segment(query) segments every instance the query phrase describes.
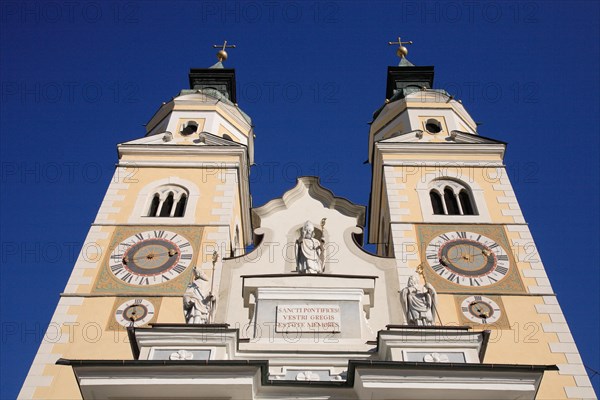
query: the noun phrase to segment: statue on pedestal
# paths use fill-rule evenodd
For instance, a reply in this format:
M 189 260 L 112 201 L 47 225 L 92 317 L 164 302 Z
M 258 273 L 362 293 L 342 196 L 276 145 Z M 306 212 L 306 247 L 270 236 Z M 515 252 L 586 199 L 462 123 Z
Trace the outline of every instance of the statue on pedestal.
M 187 324 L 205 324 L 209 323 L 211 312 L 214 305 L 214 297 L 210 291 L 208 285 L 208 279 L 204 273 L 196 267 L 194 267 L 193 274 L 193 281 L 188 285 L 183 297 L 183 308 L 185 319 Z
M 406 313 L 406 321 L 408 325 L 426 326 L 430 326 L 434 324 L 436 303 L 437 303 L 437 295 L 435 290 L 431 284 L 420 285 L 417 276 L 409 277 L 407 286 L 400 292 L 402 304 Z
M 310 221 L 306 221 L 302 229 L 300 238 L 296 242 L 295 247 L 297 272 L 301 274 L 318 274 L 323 273 L 323 261 L 324 249 L 322 243 L 314 237 L 314 226 Z

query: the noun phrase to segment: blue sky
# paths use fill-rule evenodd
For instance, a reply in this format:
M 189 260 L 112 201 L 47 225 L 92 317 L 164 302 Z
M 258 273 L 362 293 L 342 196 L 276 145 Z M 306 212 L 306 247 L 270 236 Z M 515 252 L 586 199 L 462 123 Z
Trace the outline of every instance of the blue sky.
M 237 45 L 226 64 L 237 71 L 238 105 L 254 119 L 257 166 L 252 169 L 251 183 L 254 205 L 259 205 L 293 187 L 297 175 L 320 175 L 323 185 L 357 203 L 368 205 L 371 166 L 366 165 L 369 120 L 385 99 L 386 66 L 398 64 L 394 49 L 386 43 L 399 37 L 414 41 L 408 57 L 415 65 L 436 65 L 435 87 L 445 88 L 461 100 L 475 120 L 482 123 L 479 134 L 509 142 L 506 160 L 509 174 L 549 276 L 586 365 L 599 371 L 599 182 L 599 3 L 594 1 L 452 2 L 299 2 L 158 2 L 28 2 L 4 1 L 0 3 L 0 71 L 1 297 L 2 341 L 0 398 L 16 397 L 112 175 L 116 158 L 115 144 L 143 136 L 145 124 L 160 105 L 186 87 L 189 67 L 207 67 L 215 62 L 213 46 L 226 39 Z M 598 392 L 599 376 L 592 379 Z

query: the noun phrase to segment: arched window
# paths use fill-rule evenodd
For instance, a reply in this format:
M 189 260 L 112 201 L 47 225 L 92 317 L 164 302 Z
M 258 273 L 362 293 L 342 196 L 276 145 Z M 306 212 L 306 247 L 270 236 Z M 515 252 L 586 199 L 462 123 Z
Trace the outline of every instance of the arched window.
M 152 199 L 150 202 L 147 215 L 149 217 L 184 217 L 188 198 L 188 191 L 182 187 L 174 185 L 166 185 L 158 188 L 153 192 Z
M 171 211 L 173 206 L 174 200 L 174 196 L 172 192 L 170 192 L 167 197 L 165 201 L 163 202 L 159 217 L 170 217 L 171 215 Z
M 187 196 L 184 194 L 182 194 L 178 202 L 177 203 L 175 210 L 174 217 L 183 217 L 186 205 L 187 200 Z
M 430 197 L 434 214 L 441 215 L 445 214 L 441 195 L 435 190 L 431 190 L 430 193 Z
M 455 180 L 445 179 L 439 179 L 433 181 L 429 186 L 430 188 L 429 195 L 434 215 L 477 215 L 477 212 L 470 189 L 464 184 Z
M 463 213 L 463 215 L 474 215 L 474 210 L 471 201 L 470 197 L 466 190 L 462 189 L 459 193 L 459 197 L 460 203 Z
M 447 213 L 449 215 L 458 215 L 460 214 L 458 206 L 458 203 L 454 193 L 453 189 L 447 186 L 444 190 L 444 201 L 446 205 Z
M 156 216 L 160 202 L 160 197 L 158 193 L 156 194 L 155 194 L 152 200 L 148 214 L 148 216 L 153 217 L 151 216 Z

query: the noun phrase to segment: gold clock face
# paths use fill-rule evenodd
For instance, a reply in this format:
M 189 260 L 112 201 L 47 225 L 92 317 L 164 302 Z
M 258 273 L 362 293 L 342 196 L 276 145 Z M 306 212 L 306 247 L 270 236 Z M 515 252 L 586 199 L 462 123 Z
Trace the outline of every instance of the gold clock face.
M 147 300 L 138 298 L 127 301 L 118 306 L 115 312 L 115 318 L 118 323 L 124 327 L 128 327 L 132 326 L 137 327 L 147 324 L 154 316 L 155 312 L 154 305 Z
M 500 318 L 502 313 L 499 305 L 490 298 L 483 296 L 476 295 L 465 298 L 461 304 L 461 310 L 464 316 L 471 321 L 480 324 L 488 324 L 497 322 Z
M 425 254 L 428 263 L 437 275 L 455 284 L 470 287 L 480 287 L 492 285 L 500 281 L 508 274 L 510 267 L 509 257 L 505 249 L 498 243 L 490 238 L 478 233 L 463 231 L 444 232 L 432 239 L 427 246 Z
M 190 243 L 183 235 L 172 232 L 160 230 L 141 232 L 131 236 L 119 243 L 110 255 L 110 271 L 116 278 L 125 283 L 137 286 L 149 286 L 164 283 L 178 276 L 185 271 L 192 261 L 193 255 L 193 249 Z

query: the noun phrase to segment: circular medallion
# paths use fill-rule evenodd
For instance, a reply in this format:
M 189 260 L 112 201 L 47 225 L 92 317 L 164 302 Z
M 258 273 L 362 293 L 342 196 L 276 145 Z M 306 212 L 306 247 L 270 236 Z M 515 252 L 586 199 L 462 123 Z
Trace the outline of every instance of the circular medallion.
M 426 249 L 426 259 L 433 270 L 441 277 L 455 284 L 472 287 L 493 285 L 504 278 L 509 271 L 510 265 L 507 253 L 501 245 L 489 238 L 478 233 L 459 231 L 454 232 L 447 232 L 437 236 L 429 243 Z
M 115 311 L 115 318 L 118 323 L 124 327 L 128 327 L 132 326 L 137 327 L 147 324 L 153 317 L 155 312 L 153 304 L 145 299 L 132 299 L 121 304 Z
M 477 295 L 468 297 L 461 302 L 461 311 L 470 321 L 481 324 L 488 324 L 497 322 L 501 315 L 501 310 L 497 303 L 486 297 Z
M 110 271 L 118 279 L 128 284 L 139 286 L 154 285 L 164 283 L 180 275 L 191 264 L 193 256 L 193 250 L 189 241 L 181 235 L 170 231 L 144 231 L 136 234 L 119 243 L 110 255 Z

